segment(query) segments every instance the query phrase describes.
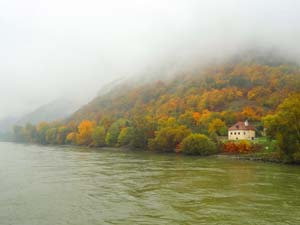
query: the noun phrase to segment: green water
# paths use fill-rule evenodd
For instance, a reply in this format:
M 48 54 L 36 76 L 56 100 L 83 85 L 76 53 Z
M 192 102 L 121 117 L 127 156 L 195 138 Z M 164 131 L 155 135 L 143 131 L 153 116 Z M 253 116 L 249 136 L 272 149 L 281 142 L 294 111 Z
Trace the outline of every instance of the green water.
M 203 158 L 156 154 L 144 152 L 136 152 L 113 149 L 93 149 L 66 147 L 46 147 L 6 143 L 0 143 L 0 225 L 85 225 L 108 224 L 186 224 L 253 225 L 257 224 L 266 225 L 288 224 L 293 225 L 300 224 L 300 167 L 242 161 L 214 157 Z

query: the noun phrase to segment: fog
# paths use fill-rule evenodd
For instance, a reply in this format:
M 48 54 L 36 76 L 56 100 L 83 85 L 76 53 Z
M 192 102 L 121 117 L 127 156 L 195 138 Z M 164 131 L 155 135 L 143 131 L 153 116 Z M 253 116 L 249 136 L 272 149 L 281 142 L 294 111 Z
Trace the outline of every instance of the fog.
M 149 70 L 162 66 L 169 67 L 172 71 L 190 67 L 208 60 L 228 56 L 249 47 L 266 48 L 276 48 L 298 60 L 300 53 L 299 43 L 300 37 L 300 2 L 296 0 L 277 1 L 273 0 L 235 0 L 222 1 L 218 0 L 88 0 L 81 1 L 77 0 L 1 0 L 0 8 L 0 118 L 11 116 L 19 116 L 55 99 L 63 97 L 74 99 L 83 103 L 93 97 L 104 85 L 121 77 L 142 76 Z

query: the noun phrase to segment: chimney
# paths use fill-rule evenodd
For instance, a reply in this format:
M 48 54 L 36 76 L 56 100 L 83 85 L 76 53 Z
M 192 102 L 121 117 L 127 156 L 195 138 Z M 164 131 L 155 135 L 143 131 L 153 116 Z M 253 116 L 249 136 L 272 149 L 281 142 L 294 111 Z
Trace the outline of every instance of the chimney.
M 248 127 L 249 123 L 248 124 L 248 120 L 245 121 L 245 126 Z

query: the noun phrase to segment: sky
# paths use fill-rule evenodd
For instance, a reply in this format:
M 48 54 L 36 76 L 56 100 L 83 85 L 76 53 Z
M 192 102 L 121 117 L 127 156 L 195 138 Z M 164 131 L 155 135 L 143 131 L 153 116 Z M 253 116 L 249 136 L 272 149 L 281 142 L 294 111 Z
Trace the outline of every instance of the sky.
M 229 0 L 225 1 L 217 0 L 25 0 L 0 0 L 0 119 L 9 116 L 20 116 L 33 110 L 39 106 L 61 97 L 71 98 L 77 101 L 84 102 L 94 97 L 101 87 L 121 77 L 144 76 L 151 68 L 170 67 L 170 71 L 189 67 L 207 60 L 225 56 L 239 51 L 250 46 L 270 48 L 278 48 L 284 52 L 297 58 L 300 54 L 299 42 L 300 38 L 300 0 Z

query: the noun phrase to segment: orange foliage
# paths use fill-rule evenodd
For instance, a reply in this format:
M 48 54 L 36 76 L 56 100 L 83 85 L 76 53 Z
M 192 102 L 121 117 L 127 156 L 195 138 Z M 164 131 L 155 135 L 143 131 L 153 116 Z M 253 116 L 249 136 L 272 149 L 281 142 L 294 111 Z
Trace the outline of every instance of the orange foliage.
M 231 141 L 223 144 L 223 151 L 226 153 L 248 153 L 253 151 L 254 150 L 251 145 L 248 141 L 243 141 L 235 142 Z
M 200 118 L 200 113 L 198 112 L 194 112 L 193 115 L 193 119 L 195 120 L 196 124 L 199 124 Z

